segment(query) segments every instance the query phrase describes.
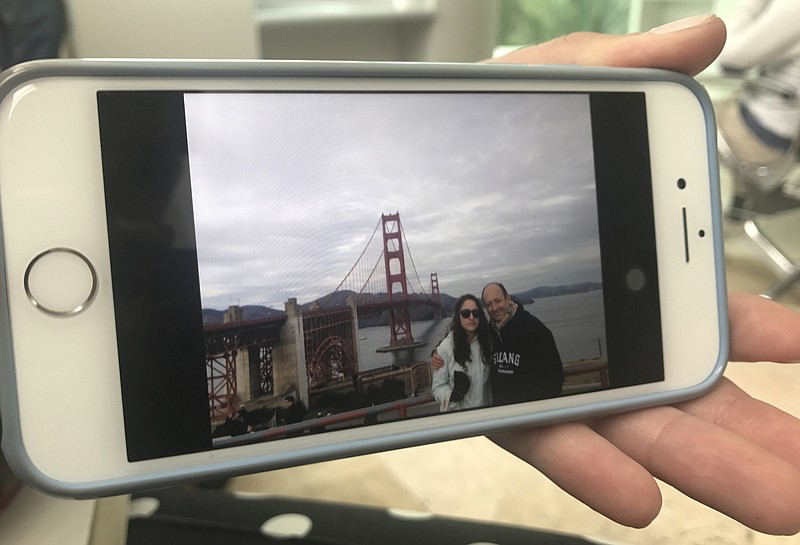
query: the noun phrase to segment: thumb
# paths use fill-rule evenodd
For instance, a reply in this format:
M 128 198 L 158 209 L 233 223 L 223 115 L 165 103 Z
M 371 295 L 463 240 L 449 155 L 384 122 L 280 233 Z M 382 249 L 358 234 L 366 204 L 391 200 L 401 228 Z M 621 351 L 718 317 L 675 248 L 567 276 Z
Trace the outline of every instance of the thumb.
M 539 45 L 523 48 L 488 62 L 531 64 L 573 64 L 586 66 L 637 67 L 659 68 L 680 72 L 692 76 L 706 68 L 719 54 L 725 44 L 726 32 L 724 22 L 714 15 L 703 15 L 677 21 L 647 32 L 624 35 L 608 35 L 584 32 L 567 35 Z

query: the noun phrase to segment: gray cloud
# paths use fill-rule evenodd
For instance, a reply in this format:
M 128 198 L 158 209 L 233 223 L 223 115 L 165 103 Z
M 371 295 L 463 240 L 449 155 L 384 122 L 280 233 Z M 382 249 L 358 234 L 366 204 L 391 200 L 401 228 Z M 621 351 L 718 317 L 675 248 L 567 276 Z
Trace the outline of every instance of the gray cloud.
M 515 290 L 548 284 L 600 279 L 598 241 L 588 97 L 584 95 L 524 94 L 306 94 L 190 94 L 186 98 L 190 162 L 204 306 L 223 308 L 232 303 L 281 305 L 290 296 L 306 301 L 332 291 L 356 261 L 382 213 L 400 212 L 409 248 L 424 284 L 433 271 L 438 272 L 441 290 L 455 295 L 478 290 L 487 279 L 499 279 Z

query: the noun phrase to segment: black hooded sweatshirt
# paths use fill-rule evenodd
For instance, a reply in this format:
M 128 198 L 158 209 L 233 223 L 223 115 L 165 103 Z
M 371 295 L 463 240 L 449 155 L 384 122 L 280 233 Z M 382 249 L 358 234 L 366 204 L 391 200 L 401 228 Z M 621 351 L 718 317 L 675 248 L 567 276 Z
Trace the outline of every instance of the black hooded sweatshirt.
M 515 313 L 501 329 L 494 331 L 493 359 L 490 378 L 493 406 L 555 397 L 560 395 L 564 379 L 562 362 L 552 334 L 542 322 L 518 305 Z

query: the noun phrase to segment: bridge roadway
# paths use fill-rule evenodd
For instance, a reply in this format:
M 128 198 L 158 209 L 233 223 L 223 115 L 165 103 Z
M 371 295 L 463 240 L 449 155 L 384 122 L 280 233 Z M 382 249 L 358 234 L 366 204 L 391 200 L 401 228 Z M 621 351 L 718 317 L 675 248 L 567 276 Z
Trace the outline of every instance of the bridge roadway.
M 237 348 L 275 343 L 280 340 L 280 330 L 288 318 L 284 315 L 274 317 L 225 323 L 204 324 L 204 335 L 207 355 L 222 353 L 233 348 Z
M 210 323 L 203 326 L 207 355 L 220 354 L 232 349 L 260 345 L 274 344 L 280 340 L 280 330 L 288 318 L 284 313 L 280 315 L 266 318 L 246 320 L 224 323 Z M 364 315 L 374 314 L 388 310 L 401 308 L 405 305 L 412 306 L 441 306 L 441 304 L 430 299 L 409 299 L 405 301 L 385 301 L 373 303 L 356 304 L 357 315 Z M 303 316 L 317 316 L 339 312 L 350 307 L 344 306 L 336 306 L 303 311 Z
M 215 347 L 215 339 L 222 339 L 227 334 L 234 331 L 239 331 L 243 334 L 242 338 L 263 337 L 265 341 L 278 341 L 281 326 L 286 322 L 287 318 L 285 314 L 266 318 L 246 320 L 224 323 L 208 323 L 203 325 L 207 343 Z M 441 303 L 428 299 L 419 299 L 414 298 L 406 300 L 356 304 L 356 310 L 359 315 L 375 314 L 387 310 L 400 308 L 406 305 L 411 306 L 441 306 Z M 319 307 L 313 310 L 304 310 L 303 315 L 317 315 L 338 312 L 350 307 L 344 306 Z
M 428 299 L 422 299 L 412 298 L 407 300 L 385 301 L 374 303 L 357 304 L 356 308 L 358 315 L 365 315 L 378 313 L 386 310 L 397 309 L 406 306 L 433 306 L 431 307 L 441 306 L 441 303 Z

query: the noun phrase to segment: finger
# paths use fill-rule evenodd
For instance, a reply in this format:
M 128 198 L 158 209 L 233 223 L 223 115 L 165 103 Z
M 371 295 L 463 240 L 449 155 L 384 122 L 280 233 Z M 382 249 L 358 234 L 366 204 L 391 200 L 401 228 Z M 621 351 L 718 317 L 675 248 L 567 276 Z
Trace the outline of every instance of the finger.
M 775 302 L 753 294 L 731 293 L 728 299 L 731 343 L 731 360 L 743 361 L 800 362 L 800 314 Z
M 660 68 L 695 75 L 704 69 L 718 56 L 725 42 L 726 32 L 724 23 L 714 15 L 678 22 L 678 30 L 665 28 L 644 33 L 621 35 L 607 35 L 592 33 L 574 33 L 536 46 L 520 49 L 490 61 L 527 64 L 573 64 L 589 66 L 636 67 Z M 687 29 L 680 27 L 691 24 Z
M 800 531 L 800 470 L 785 460 L 727 430 L 683 412 L 674 407 L 658 407 L 632 413 L 605 418 L 593 424 L 594 428 L 622 451 L 650 471 L 652 475 L 670 484 L 687 495 L 729 516 L 754 529 L 765 533 L 790 535 Z
M 661 495 L 655 481 L 646 470 L 584 424 L 580 423 L 569 423 L 540 428 L 506 432 L 489 437 L 496 443 L 516 456 L 534 466 L 557 485 L 586 505 L 618 523 L 639 528 L 648 525 L 657 515 L 661 506 Z
M 800 420 L 789 414 L 759 400 L 753 398 L 727 379 L 723 379 L 715 389 L 705 396 L 679 404 L 677 407 L 687 413 L 715 424 L 736 434 L 780 457 L 800 469 Z

